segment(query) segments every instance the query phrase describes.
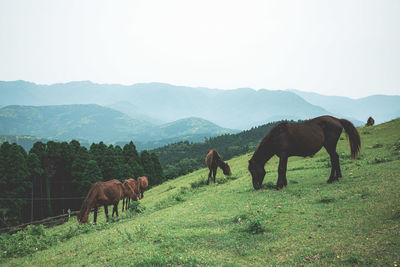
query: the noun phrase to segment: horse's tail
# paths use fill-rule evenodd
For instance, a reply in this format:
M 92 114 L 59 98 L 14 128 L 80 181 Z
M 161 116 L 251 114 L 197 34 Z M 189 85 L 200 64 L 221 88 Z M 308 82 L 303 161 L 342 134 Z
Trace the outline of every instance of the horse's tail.
M 361 144 L 360 136 L 357 130 L 351 122 L 345 119 L 339 119 L 339 120 L 343 127 L 344 128 L 349 140 L 351 152 L 351 159 L 355 159 L 356 155 L 358 154 L 360 150 Z

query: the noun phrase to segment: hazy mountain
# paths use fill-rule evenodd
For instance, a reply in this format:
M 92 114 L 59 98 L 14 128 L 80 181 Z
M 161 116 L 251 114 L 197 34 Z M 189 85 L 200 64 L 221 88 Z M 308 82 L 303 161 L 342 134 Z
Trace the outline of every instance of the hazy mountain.
M 108 106 L 106 106 L 116 110 L 117 110 L 135 119 L 140 121 L 149 122 L 156 125 L 160 125 L 165 123 L 165 121 L 162 121 L 158 119 L 148 116 L 147 115 L 140 112 L 138 107 L 131 103 L 126 101 L 120 101 Z
M 189 136 L 198 135 L 202 135 L 206 137 L 210 136 L 206 134 L 213 133 L 213 137 L 214 136 L 230 133 L 235 133 L 239 130 L 234 130 L 221 127 L 211 122 L 200 118 L 192 117 L 178 120 L 171 123 L 164 124 L 158 127 L 159 132 L 154 135 L 155 140 L 159 140 L 172 137 L 171 136 L 181 137 L 185 137 L 184 139 Z
M 72 139 L 85 140 L 92 142 L 96 142 L 103 141 L 109 143 L 113 143 L 117 141 L 152 141 L 156 140 L 181 137 L 186 140 L 191 140 L 191 135 L 197 137 L 203 134 L 203 138 L 228 133 L 236 132 L 235 130 L 225 129 L 203 119 L 195 118 L 189 118 L 180 120 L 176 122 L 160 125 L 155 125 L 134 119 L 118 111 L 94 104 L 88 105 L 72 105 L 50 106 L 7 106 L 0 109 L 0 134 L 7 135 L 29 135 L 42 138 L 55 139 L 62 141 L 68 141 Z
M 24 135 L 0 135 L 0 145 L 4 142 L 13 143 L 17 143 L 17 144 L 22 146 L 27 152 L 32 148 L 33 144 L 40 141 L 44 143 L 45 143 L 49 140 L 32 136 Z
M 374 95 L 362 98 L 356 99 L 338 96 L 327 96 L 309 92 L 305 92 L 297 90 L 290 90 L 298 95 L 310 103 L 316 105 L 318 105 L 331 112 L 343 116 L 349 116 L 361 121 L 365 124 L 370 115 L 374 118 L 376 123 L 380 123 L 388 121 L 398 117 L 400 117 L 400 96 Z
M 93 104 L 89 105 L 73 105 L 51 106 L 7 106 L 0 109 L 0 134 L 17 135 L 30 135 L 45 138 L 62 140 L 81 139 L 92 141 L 100 141 L 111 142 L 124 137 L 128 138 L 132 133 L 145 132 L 149 130 L 153 125 L 136 120 L 118 111 Z
M 203 88 L 196 88 L 157 83 L 144 83 L 128 86 L 113 84 L 96 84 L 89 82 L 72 82 L 64 84 L 42 85 L 20 81 L 0 82 L 0 105 L 19 104 L 28 105 L 85 104 L 94 103 L 104 105 L 112 105 L 121 101 L 132 103 L 132 107 L 113 107 L 130 114 L 136 119 L 139 117 L 134 114 L 143 115 L 141 120 L 146 121 L 149 117 L 157 120 L 170 122 L 189 117 L 200 117 L 227 128 L 245 129 L 274 120 L 287 119 L 305 119 L 325 114 L 332 114 L 319 106 L 310 104 L 296 94 L 288 91 L 256 90 L 245 88 L 234 90 L 222 90 Z

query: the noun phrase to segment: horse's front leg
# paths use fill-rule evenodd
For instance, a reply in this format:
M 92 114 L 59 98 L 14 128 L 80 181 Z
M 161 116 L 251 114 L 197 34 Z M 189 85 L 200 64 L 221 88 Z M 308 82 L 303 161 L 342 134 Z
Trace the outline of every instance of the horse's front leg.
M 124 211 L 125 204 L 125 200 L 127 200 L 126 196 L 124 199 L 123 197 L 123 204 L 122 211 Z
M 279 165 L 278 170 L 278 176 L 277 185 L 277 189 L 280 189 L 287 185 L 286 173 L 287 169 L 287 164 L 288 158 L 287 154 L 282 154 L 280 157 Z

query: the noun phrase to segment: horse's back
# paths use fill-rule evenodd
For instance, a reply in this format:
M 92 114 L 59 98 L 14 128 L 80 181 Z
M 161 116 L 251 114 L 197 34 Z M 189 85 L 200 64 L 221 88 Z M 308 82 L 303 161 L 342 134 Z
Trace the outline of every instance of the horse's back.
M 141 189 L 146 189 L 148 186 L 148 178 L 144 176 L 140 177 L 139 176 L 138 181 L 139 185 Z
M 125 180 L 133 189 L 136 194 L 139 193 L 138 188 L 138 183 L 135 179 L 131 178 L 130 178 L 126 180 Z
M 109 181 L 103 182 L 102 187 L 102 191 L 99 196 L 98 199 L 100 203 L 104 205 L 113 203 L 117 203 L 123 197 L 124 193 L 123 188 L 123 184 L 119 181 L 115 179 Z
M 322 127 L 315 121 L 310 121 L 294 123 L 290 122 L 285 122 L 277 125 L 271 134 L 272 136 L 270 137 L 272 142 L 276 147 L 275 149 L 278 156 L 282 153 L 286 153 L 290 156 L 311 156 L 320 150 L 324 143 L 325 139 L 324 131 Z
M 216 167 L 216 160 L 219 155 L 216 149 L 215 148 L 210 150 L 209 150 L 206 156 L 206 157 L 205 161 L 207 165 L 209 168 Z

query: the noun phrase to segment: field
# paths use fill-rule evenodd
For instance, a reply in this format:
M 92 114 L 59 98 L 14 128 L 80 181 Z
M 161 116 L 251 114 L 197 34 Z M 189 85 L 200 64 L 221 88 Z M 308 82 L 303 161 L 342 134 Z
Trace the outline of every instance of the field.
M 367 265 L 398 266 L 400 259 L 400 119 L 368 128 L 359 128 L 362 144 L 361 152 L 356 160 L 350 160 L 349 144 L 344 134 L 339 141 L 338 150 L 343 176 L 338 183 L 326 184 L 330 171 L 330 162 L 327 152 L 323 149 L 312 158 L 289 158 L 287 178 L 289 185 L 279 192 L 273 189 L 277 176 L 278 160 L 275 156 L 266 165 L 267 174 L 262 189 L 257 191 L 253 189 L 250 175 L 247 170 L 247 163 L 251 153 L 229 160 L 232 171 L 232 177 L 224 177 L 219 169 L 217 176 L 217 184 L 205 185 L 208 170 L 203 169 L 164 183 L 145 192 L 145 197 L 135 209 L 121 214 L 119 218 L 106 223 L 103 210 L 99 212 L 98 225 L 78 225 L 75 217 L 63 225 L 48 229 L 33 227 L 9 237 L 3 235 L 0 240 L 0 265 L 8 266 L 91 265 L 117 266 L 180 265 L 222 266 L 309 265 L 320 266 L 343 265 Z

